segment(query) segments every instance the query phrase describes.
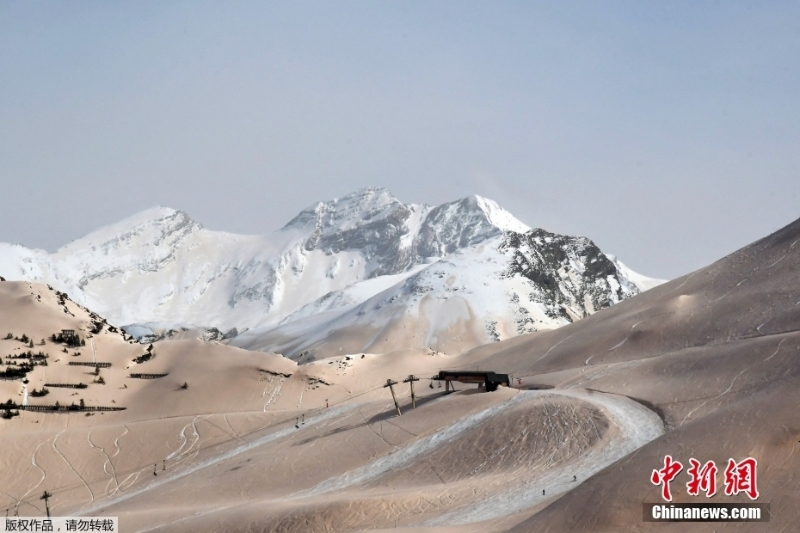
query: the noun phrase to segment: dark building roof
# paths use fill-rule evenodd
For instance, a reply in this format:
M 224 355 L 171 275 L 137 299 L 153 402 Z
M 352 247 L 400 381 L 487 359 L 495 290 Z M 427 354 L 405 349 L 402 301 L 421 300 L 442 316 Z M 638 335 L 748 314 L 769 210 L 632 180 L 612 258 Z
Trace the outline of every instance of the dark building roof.
M 455 370 L 451 371 L 441 371 L 436 375 L 431 378 L 435 380 L 454 381 L 465 383 L 484 383 L 487 391 L 495 390 L 500 385 L 510 386 L 510 379 L 508 374 L 501 374 L 491 371 L 476 371 Z

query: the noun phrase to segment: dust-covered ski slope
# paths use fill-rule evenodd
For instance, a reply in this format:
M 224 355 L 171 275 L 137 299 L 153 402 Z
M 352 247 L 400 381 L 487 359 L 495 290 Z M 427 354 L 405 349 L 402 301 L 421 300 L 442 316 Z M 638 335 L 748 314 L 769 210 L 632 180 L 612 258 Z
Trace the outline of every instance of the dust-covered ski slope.
M 284 426 L 283 429 L 271 432 L 236 447 L 219 455 L 204 460 L 181 471 L 145 485 L 137 489 L 112 498 L 101 501 L 90 507 L 86 507 L 80 510 L 81 514 L 87 515 L 116 504 L 182 478 L 256 448 L 278 439 L 285 437 L 295 432 L 294 426 Z M 324 411 L 320 414 L 306 419 L 306 427 L 312 427 L 337 417 L 352 410 L 359 405 L 351 404 L 349 405 L 341 405 Z
M 520 392 L 519 396 L 529 396 L 539 394 L 555 394 L 575 398 L 589 403 L 602 410 L 616 430 L 609 432 L 610 437 L 565 467 L 547 471 L 536 477 L 535 487 L 531 481 L 518 485 L 503 493 L 496 493 L 478 502 L 472 502 L 467 506 L 454 509 L 430 521 L 426 525 L 449 525 L 464 524 L 493 519 L 512 514 L 520 509 L 529 508 L 542 502 L 564 494 L 607 466 L 631 453 L 664 433 L 663 423 L 656 413 L 627 398 L 616 395 L 572 389 L 558 390 Z M 547 488 L 545 495 L 541 492 L 543 487 Z
M 551 389 L 544 391 L 520 391 L 512 397 L 485 409 L 454 421 L 446 426 L 396 449 L 366 464 L 323 481 L 312 487 L 291 495 L 292 499 L 301 500 L 361 486 L 422 459 L 457 437 L 476 428 L 493 417 L 539 398 L 549 396 L 563 396 L 591 404 L 603 412 L 613 429 L 599 444 L 563 468 L 555 468 L 536 477 L 536 487 L 529 481 L 519 483 L 500 493 L 495 492 L 462 508 L 452 509 L 425 525 L 472 523 L 511 514 L 520 508 L 527 508 L 571 490 L 579 483 L 572 482 L 573 476 L 582 481 L 664 433 L 662 422 L 656 414 L 639 404 L 622 396 L 574 389 L 560 390 Z M 139 495 L 245 452 L 297 432 L 293 426 L 269 433 L 217 456 L 208 458 L 176 474 L 148 484 L 130 492 L 106 499 L 82 511 L 90 513 Z M 336 418 L 356 408 L 359 404 L 351 404 L 331 409 L 308 419 L 303 430 Z M 541 495 L 541 486 L 547 486 L 546 498 Z
M 424 525 L 448 525 L 472 523 L 505 516 L 567 492 L 580 483 L 572 481 L 573 475 L 580 482 L 665 433 L 662 421 L 655 413 L 636 402 L 622 396 L 581 390 L 550 390 L 545 391 L 521 391 L 510 399 L 463 418 L 436 432 L 411 443 L 356 469 L 328 479 L 305 491 L 295 494 L 295 498 L 315 496 L 364 484 L 415 461 L 458 436 L 478 426 L 492 417 L 523 403 L 542 396 L 564 396 L 586 402 L 600 409 L 608 418 L 613 429 L 599 445 L 564 468 L 556 468 L 536 477 L 535 488 L 530 480 L 501 493 L 495 493 L 478 502 L 472 502 L 464 507 L 452 510 Z M 546 495 L 542 494 L 541 487 L 547 487 Z

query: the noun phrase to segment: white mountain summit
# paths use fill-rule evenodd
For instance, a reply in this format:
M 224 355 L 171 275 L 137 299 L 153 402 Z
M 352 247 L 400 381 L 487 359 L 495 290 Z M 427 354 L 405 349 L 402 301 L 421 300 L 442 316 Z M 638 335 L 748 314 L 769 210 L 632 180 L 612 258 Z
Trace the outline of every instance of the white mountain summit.
M 457 352 L 477 345 L 531 331 L 560 327 L 659 283 L 632 272 L 584 238 L 558 235 L 539 229 L 533 231 L 489 199 L 472 196 L 436 207 L 402 203 L 384 189 L 366 188 L 340 199 L 317 203 L 303 211 L 281 229 L 269 235 L 247 236 L 207 230 L 183 212 L 161 207 L 150 209 L 74 241 L 53 253 L 0 243 L 0 275 L 12 280 L 42 281 L 69 294 L 72 299 L 124 327 L 136 324 L 190 325 L 247 331 L 230 342 L 243 347 L 280 352 L 294 357 L 418 347 Z

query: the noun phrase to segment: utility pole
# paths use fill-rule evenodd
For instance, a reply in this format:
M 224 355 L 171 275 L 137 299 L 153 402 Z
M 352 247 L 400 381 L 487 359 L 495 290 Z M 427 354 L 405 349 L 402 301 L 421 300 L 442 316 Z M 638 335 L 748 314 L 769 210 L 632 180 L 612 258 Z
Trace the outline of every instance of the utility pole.
M 45 490 L 43 494 L 40 498 L 40 499 L 45 501 L 46 508 L 46 512 L 48 519 L 50 516 L 50 514 L 48 501 L 51 496 L 52 498 L 52 495 L 46 491 Z
M 390 379 L 387 379 L 386 385 L 382 386 L 385 388 L 387 387 L 390 389 L 394 402 L 397 412 L 398 416 L 401 416 L 401 411 L 398 403 L 396 397 L 395 392 L 393 389 L 393 385 L 397 384 L 398 383 Z
M 414 383 L 415 381 L 419 381 L 419 378 L 418 378 L 413 375 L 409 375 L 403 382 L 406 383 L 410 383 L 410 387 L 412 404 L 412 408 L 415 409 L 416 407 L 415 397 L 414 390 Z

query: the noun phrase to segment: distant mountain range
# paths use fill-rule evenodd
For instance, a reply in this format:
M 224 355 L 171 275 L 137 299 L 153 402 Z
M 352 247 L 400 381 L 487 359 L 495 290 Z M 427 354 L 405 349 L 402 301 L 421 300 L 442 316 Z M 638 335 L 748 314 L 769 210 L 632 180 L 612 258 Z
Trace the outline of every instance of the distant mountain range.
M 0 244 L 0 275 L 8 279 L 46 282 L 138 337 L 154 337 L 170 329 L 197 327 L 208 328 L 207 338 L 222 340 L 250 349 L 275 351 L 302 361 L 332 354 L 420 347 L 452 352 L 530 332 L 561 327 L 661 283 L 635 273 L 582 237 L 570 237 L 528 227 L 492 201 L 475 195 L 435 207 L 403 203 L 383 189 L 366 188 L 339 199 L 317 203 L 301 212 L 283 228 L 269 235 L 241 235 L 207 230 L 183 212 L 161 207 L 150 209 L 78 239 L 51 254 L 14 244 Z

